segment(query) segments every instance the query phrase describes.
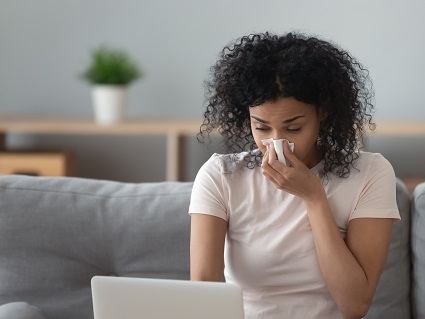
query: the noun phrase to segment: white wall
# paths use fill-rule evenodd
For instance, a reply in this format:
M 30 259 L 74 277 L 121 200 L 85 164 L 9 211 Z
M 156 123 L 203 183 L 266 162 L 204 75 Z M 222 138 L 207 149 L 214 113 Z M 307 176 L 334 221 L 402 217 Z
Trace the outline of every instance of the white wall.
M 108 44 L 126 49 L 138 60 L 146 72 L 146 77 L 131 87 L 127 117 L 156 117 L 199 118 L 203 111 L 203 82 L 220 49 L 231 40 L 248 33 L 271 30 L 276 33 L 298 30 L 318 35 L 336 42 L 349 51 L 369 68 L 376 90 L 377 120 L 384 119 L 425 120 L 425 109 L 422 104 L 425 45 L 421 31 L 425 29 L 425 1 L 388 1 L 292 0 L 288 1 L 226 0 L 133 1 L 129 0 L 0 0 L 0 115 L 32 114 L 37 116 L 78 117 L 92 117 L 89 86 L 77 77 L 88 63 L 90 50 L 100 44 Z M 74 137 L 50 137 L 19 135 L 9 139 L 10 146 L 56 146 L 74 148 L 79 156 L 78 171 L 81 176 L 132 181 L 161 181 L 165 176 L 160 158 L 164 156 L 165 142 L 164 138 Z M 419 172 L 424 174 L 425 139 L 372 138 L 369 142 L 369 149 L 381 152 L 390 159 L 399 175 L 407 175 Z M 193 179 L 198 168 L 211 152 L 221 149 L 216 145 L 207 151 L 192 138 L 189 147 L 190 160 L 187 179 Z M 403 154 L 399 152 L 393 141 L 403 145 Z

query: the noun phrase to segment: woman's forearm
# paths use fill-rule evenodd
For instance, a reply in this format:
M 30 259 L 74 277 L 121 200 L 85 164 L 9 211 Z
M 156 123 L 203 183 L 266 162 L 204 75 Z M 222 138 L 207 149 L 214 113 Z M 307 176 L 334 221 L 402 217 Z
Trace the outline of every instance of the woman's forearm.
M 318 200 L 306 202 L 308 214 L 311 225 L 317 253 L 320 268 L 326 284 L 331 294 L 345 318 L 360 318 L 364 316 L 368 310 L 375 290 L 375 285 L 369 282 L 366 273 L 347 246 L 342 237 L 331 211 L 327 198 L 324 196 Z

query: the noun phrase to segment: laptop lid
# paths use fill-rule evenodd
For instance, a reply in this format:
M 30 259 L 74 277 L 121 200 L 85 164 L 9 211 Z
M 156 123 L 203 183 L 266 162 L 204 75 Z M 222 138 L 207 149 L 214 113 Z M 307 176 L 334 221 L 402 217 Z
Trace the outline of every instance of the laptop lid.
M 94 319 L 202 319 L 243 319 L 243 305 L 241 288 L 235 284 L 214 282 L 199 282 L 183 280 L 154 279 L 119 277 L 94 276 L 91 281 L 94 313 Z

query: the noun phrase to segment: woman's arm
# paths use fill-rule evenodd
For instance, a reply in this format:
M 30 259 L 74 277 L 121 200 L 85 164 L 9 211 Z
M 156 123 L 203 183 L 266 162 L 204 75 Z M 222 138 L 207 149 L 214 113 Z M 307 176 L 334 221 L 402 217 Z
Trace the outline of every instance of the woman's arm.
M 227 222 L 223 219 L 213 216 L 201 214 L 192 214 L 191 219 L 190 259 L 190 274 L 191 280 L 200 281 L 223 281 L 224 259 L 224 246 L 227 227 Z
M 380 277 L 385 265 L 390 245 L 393 219 L 366 218 L 354 219 L 349 223 L 345 243 L 342 238 L 330 209 L 327 199 L 319 201 L 306 203 L 309 218 L 311 225 L 317 253 L 320 268 L 329 291 L 345 318 L 361 318 L 365 316 L 370 306 Z
M 290 151 L 286 142 L 284 148 L 286 158 L 292 163 L 290 169 L 276 160 L 275 156 L 268 156 L 269 152 L 274 152 L 273 145 L 265 155 L 263 161 L 263 173 L 280 189 L 287 191 L 304 199 L 313 234 L 320 269 L 328 289 L 345 319 L 354 318 L 362 318 L 368 311 L 381 274 L 385 265 L 390 245 L 393 219 L 364 218 L 352 219 L 348 226 L 346 240 L 343 240 L 330 208 L 326 194 L 318 178 L 300 161 Z

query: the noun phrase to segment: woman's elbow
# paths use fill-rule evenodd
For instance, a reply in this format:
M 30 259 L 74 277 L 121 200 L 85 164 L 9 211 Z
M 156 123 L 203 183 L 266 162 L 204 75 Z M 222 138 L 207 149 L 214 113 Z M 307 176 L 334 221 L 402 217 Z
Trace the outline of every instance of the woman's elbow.
M 347 308 L 342 310 L 343 318 L 346 319 L 360 319 L 366 316 L 366 315 L 369 310 L 371 305 L 371 300 L 366 300 L 368 301 L 364 301 L 354 304 Z

